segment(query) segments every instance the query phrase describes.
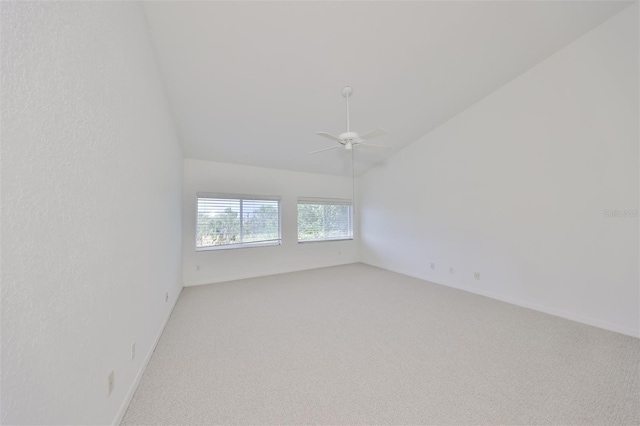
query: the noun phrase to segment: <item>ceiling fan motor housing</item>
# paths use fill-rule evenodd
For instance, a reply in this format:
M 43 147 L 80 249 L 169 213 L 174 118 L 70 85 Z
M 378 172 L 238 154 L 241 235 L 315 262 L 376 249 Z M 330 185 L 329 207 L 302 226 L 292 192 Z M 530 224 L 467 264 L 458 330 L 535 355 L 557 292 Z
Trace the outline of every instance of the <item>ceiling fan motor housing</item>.
M 349 142 L 358 142 L 360 138 L 357 132 L 347 132 L 340 134 L 338 137 L 343 144 Z

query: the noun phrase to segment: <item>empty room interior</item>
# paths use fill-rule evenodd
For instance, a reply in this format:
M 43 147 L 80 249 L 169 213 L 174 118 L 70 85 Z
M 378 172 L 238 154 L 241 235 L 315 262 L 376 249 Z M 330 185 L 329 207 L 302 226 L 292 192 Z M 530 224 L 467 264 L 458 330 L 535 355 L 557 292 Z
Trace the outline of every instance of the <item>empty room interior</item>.
M 1 423 L 5 425 L 369 424 L 640 425 L 640 234 L 639 1 L 576 1 L 329 1 L 307 2 L 129 1 L 1 1 L 1 165 Z

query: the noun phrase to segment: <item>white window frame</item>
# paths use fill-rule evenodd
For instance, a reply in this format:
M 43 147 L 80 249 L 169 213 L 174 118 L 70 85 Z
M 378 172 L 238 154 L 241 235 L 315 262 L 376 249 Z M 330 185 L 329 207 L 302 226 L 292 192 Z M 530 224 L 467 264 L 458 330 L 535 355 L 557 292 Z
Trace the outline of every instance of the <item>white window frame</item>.
M 196 251 L 202 251 L 223 250 L 271 246 L 278 246 L 282 244 L 282 228 L 281 219 L 282 215 L 281 204 L 281 197 L 277 196 L 252 195 L 246 194 L 213 193 L 205 192 L 197 192 L 195 201 L 196 205 L 195 214 L 195 239 L 194 243 Z M 227 244 L 214 246 L 198 247 L 197 237 L 198 225 L 198 200 L 201 198 L 207 198 L 240 201 L 240 209 L 239 213 L 240 219 L 240 237 L 242 241 L 242 234 L 243 222 L 242 217 L 243 213 L 242 208 L 244 201 L 276 201 L 278 210 L 278 238 L 273 240 L 254 242 L 243 242 L 231 244 Z
M 348 222 L 350 233 L 349 237 L 328 238 L 308 240 L 299 240 L 298 217 L 296 216 L 296 237 L 299 244 L 344 241 L 349 241 L 354 239 L 354 214 L 353 201 L 350 199 L 335 199 L 329 198 L 307 197 L 298 197 L 296 208 L 296 215 L 298 214 L 298 207 L 300 204 L 323 205 L 344 205 L 349 206 L 349 215 Z

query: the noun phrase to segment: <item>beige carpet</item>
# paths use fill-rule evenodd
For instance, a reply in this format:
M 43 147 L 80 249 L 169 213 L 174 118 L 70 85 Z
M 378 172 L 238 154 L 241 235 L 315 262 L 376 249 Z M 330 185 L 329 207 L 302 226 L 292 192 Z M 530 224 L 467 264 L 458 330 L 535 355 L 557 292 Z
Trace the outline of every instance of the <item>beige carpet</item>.
M 365 265 L 355 264 L 184 289 L 123 421 L 127 424 L 600 424 L 640 424 L 640 340 Z

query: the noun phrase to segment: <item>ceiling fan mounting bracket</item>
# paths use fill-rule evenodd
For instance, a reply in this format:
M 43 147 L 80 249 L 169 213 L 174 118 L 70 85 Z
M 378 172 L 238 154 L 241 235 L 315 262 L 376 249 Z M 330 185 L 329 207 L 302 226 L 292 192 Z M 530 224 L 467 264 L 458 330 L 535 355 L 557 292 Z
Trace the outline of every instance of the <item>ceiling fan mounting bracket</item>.
M 348 97 L 352 95 L 353 91 L 353 90 L 351 86 L 344 86 L 342 90 L 342 96 L 344 97 Z

